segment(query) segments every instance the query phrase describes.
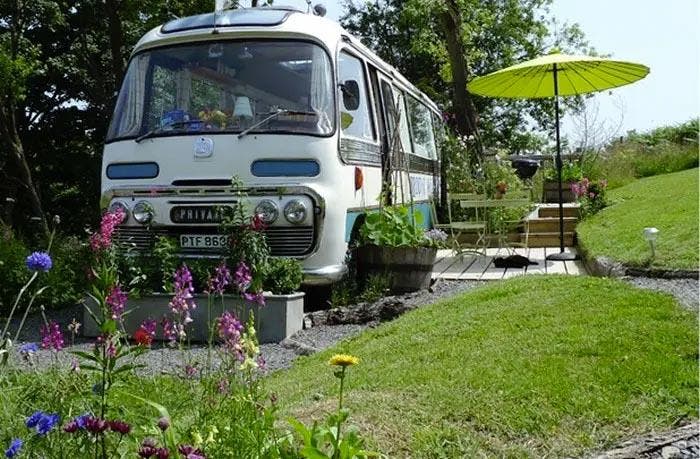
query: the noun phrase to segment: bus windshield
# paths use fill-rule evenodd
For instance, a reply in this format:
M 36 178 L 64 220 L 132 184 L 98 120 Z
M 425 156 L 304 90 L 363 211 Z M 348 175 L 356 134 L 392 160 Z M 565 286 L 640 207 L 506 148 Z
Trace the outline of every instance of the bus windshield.
M 130 63 L 118 99 L 106 141 L 130 138 L 209 133 L 239 133 L 246 130 L 251 132 L 329 135 L 334 131 L 334 98 L 330 63 L 327 55 L 321 47 L 307 42 L 262 40 L 258 41 L 211 41 L 160 48 L 137 54 Z

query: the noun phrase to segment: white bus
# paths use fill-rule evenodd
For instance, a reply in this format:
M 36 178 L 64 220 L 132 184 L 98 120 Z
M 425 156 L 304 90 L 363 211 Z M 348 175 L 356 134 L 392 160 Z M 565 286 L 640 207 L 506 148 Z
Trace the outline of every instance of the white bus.
M 290 8 L 266 7 L 230 10 L 176 19 L 148 32 L 136 45 L 129 63 L 105 143 L 102 168 L 101 203 L 104 208 L 122 207 L 128 216 L 118 229 L 116 238 L 146 252 L 159 234 L 177 238 L 183 257 L 216 256 L 226 239 L 217 233 L 219 215 L 215 209 L 234 200 L 231 177 L 237 175 L 247 190 L 249 208 L 260 214 L 267 225 L 266 236 L 273 256 L 297 257 L 303 264 L 306 285 L 331 284 L 346 273 L 345 253 L 366 212 L 377 207 L 383 190 L 394 203 L 411 202 L 424 216 L 424 225 L 430 225 L 429 198 L 439 195 L 439 154 L 436 140 L 442 124 L 439 107 L 334 21 Z

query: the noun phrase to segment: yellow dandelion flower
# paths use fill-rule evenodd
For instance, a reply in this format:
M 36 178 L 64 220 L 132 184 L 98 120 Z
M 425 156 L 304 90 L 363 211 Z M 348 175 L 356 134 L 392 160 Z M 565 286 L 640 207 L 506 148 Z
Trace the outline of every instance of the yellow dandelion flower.
M 328 363 L 333 366 L 338 366 L 345 367 L 358 364 L 359 362 L 359 358 L 351 355 L 345 354 L 336 354 L 331 357 Z

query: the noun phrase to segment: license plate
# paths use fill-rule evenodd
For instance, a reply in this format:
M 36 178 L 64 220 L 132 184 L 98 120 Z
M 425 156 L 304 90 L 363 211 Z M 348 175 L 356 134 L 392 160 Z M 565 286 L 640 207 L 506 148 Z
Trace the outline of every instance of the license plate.
M 185 234 L 180 236 L 180 246 L 183 248 L 199 248 L 214 249 L 226 247 L 228 239 L 228 236 L 224 235 L 195 235 Z

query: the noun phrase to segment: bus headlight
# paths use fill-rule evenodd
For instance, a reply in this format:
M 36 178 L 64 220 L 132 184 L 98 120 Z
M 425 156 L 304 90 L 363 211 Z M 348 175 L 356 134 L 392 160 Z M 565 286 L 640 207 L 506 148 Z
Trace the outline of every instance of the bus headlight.
M 295 224 L 300 224 L 306 219 L 307 211 L 306 205 L 301 201 L 296 199 L 289 202 L 284 208 L 284 215 L 288 222 Z
M 259 215 L 263 222 L 267 224 L 271 224 L 278 218 L 279 212 L 277 205 L 273 201 L 269 200 L 263 200 L 255 207 L 255 214 Z
M 141 201 L 136 203 L 133 209 L 133 216 L 136 221 L 141 224 L 146 224 L 150 222 L 153 218 L 154 214 L 153 208 L 149 202 L 145 201 Z
M 110 204 L 108 211 L 110 213 L 115 213 L 119 211 L 123 213 L 124 217 L 120 223 L 127 221 L 129 217 L 129 209 L 126 204 L 120 201 L 115 201 Z

